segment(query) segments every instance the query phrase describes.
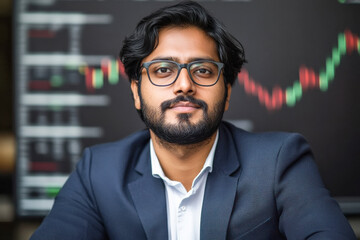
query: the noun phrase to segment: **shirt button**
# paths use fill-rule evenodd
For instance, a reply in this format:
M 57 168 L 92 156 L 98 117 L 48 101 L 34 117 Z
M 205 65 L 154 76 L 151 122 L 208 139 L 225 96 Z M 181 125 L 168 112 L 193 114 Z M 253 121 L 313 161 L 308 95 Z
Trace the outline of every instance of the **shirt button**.
M 185 206 L 181 206 L 179 209 L 181 213 L 182 212 L 186 211 L 186 207 Z

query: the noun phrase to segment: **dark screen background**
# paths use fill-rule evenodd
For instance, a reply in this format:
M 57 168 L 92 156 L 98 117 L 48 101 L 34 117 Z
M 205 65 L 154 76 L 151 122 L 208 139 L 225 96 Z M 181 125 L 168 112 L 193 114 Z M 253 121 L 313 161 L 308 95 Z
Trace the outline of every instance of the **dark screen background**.
M 48 209 L 32 207 L 36 201 L 51 201 L 57 188 L 61 187 L 62 180 L 58 181 L 57 176 L 65 177 L 71 172 L 85 147 L 122 138 L 144 127 L 133 106 L 128 82 L 117 69 L 118 80 L 111 84 L 105 74 L 99 86 L 89 84 L 89 79 L 96 82 L 97 77 L 87 77 L 85 71 L 101 71 L 102 60 L 116 61 L 124 37 L 132 32 L 139 20 L 153 10 L 172 3 L 172 1 L 145 1 L 87 0 L 15 1 L 15 42 L 14 53 L 16 89 L 15 103 L 17 138 L 17 190 L 19 215 L 44 215 Z M 246 1 L 200 1 L 206 8 L 225 24 L 231 33 L 243 44 L 248 62 L 244 68 L 252 80 L 272 97 L 273 88 L 280 89 L 284 92 L 299 81 L 299 71 L 301 67 L 312 69 L 316 76 L 327 70 L 327 61 L 339 47 L 339 39 L 345 31 L 350 31 L 356 46 L 342 54 L 339 63 L 334 69 L 334 77 L 330 79 L 327 88 L 321 90 L 318 85 L 301 90 L 301 95 L 290 107 L 285 101 L 274 110 L 267 107 L 259 101 L 258 95 L 249 93 L 239 81 L 234 82 L 230 108 L 223 118 L 251 131 L 282 131 L 299 132 L 310 142 L 321 174 L 332 195 L 340 199 L 360 202 L 360 138 L 360 98 L 358 93 L 360 89 L 360 52 L 359 48 L 360 20 L 360 5 L 350 1 L 322 0 L 252 0 Z M 83 99 L 62 103 L 71 96 Z M 82 129 L 83 132 L 70 136 L 62 133 L 67 132 L 74 133 Z M 48 184 L 40 183 L 40 179 L 47 179 Z M 103 100 L 92 102 L 93 96 Z M 71 56 L 82 57 L 75 61 Z M 45 132 L 39 135 L 39 129 Z

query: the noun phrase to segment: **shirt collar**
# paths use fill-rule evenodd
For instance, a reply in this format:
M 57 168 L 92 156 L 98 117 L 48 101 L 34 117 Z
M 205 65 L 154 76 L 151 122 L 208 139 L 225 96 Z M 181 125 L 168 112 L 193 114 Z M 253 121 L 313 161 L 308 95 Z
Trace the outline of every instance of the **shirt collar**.
M 161 179 L 166 180 L 170 181 L 165 175 L 155 152 L 152 140 L 150 137 L 150 154 L 152 171 L 152 175 L 157 178 L 163 178 Z M 217 130 L 216 135 L 216 137 L 212 147 L 207 157 L 203 167 L 199 174 L 199 175 L 206 170 L 207 170 L 212 173 L 213 167 L 213 162 L 215 153 L 216 145 L 217 147 L 218 137 L 219 134 Z

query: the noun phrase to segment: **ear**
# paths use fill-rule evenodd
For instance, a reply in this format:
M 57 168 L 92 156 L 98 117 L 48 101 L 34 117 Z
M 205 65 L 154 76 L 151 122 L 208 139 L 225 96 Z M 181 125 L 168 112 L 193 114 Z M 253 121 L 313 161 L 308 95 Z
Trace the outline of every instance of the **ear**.
M 227 111 L 229 107 L 231 94 L 232 88 L 231 84 L 229 82 L 227 85 L 227 96 L 225 106 L 225 111 Z
M 138 110 L 142 109 L 141 108 L 140 98 L 138 93 L 139 81 L 137 80 L 131 80 L 131 89 L 134 100 L 134 104 L 136 109 Z

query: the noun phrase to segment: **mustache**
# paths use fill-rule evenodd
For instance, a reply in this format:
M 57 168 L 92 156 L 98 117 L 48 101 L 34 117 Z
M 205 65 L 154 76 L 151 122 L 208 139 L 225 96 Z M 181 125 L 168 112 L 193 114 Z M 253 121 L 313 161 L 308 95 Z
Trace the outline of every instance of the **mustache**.
M 165 101 L 162 103 L 161 104 L 161 110 L 163 113 L 167 110 L 166 109 L 170 108 L 170 106 L 180 102 L 189 102 L 197 105 L 201 108 L 206 112 L 207 112 L 208 107 L 207 103 L 201 100 L 195 98 L 191 96 L 187 96 L 181 95 L 177 97 L 176 98 Z

